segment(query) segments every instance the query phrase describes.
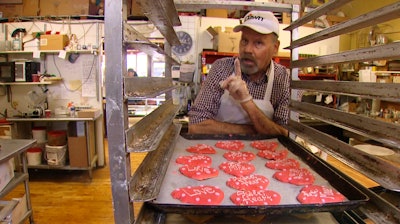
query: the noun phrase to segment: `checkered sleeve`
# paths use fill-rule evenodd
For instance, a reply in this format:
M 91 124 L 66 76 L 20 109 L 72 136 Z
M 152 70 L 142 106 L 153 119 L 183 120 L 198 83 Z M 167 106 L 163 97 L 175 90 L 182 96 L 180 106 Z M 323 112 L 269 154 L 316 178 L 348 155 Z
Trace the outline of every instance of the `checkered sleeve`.
M 218 112 L 220 103 L 220 99 L 224 92 L 219 83 L 224 80 L 233 73 L 234 63 L 234 58 L 230 57 L 216 60 L 213 64 L 205 80 L 202 84 L 201 88 L 188 114 L 189 116 L 189 124 L 196 124 L 208 119 L 214 119 Z
M 275 74 L 274 83 L 271 95 L 271 102 L 274 108 L 274 114 L 273 119 L 275 123 L 282 125 L 287 124 L 289 117 L 289 113 L 290 91 L 290 84 L 291 78 L 285 67 L 281 65 L 275 63 Z

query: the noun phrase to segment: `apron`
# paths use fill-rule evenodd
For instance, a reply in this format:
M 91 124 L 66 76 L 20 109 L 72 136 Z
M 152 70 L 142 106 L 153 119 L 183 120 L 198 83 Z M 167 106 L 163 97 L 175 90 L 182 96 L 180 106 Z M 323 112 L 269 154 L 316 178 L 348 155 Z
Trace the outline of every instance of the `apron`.
M 234 99 L 230 95 L 228 90 L 225 90 L 223 95 L 221 97 L 221 102 L 219 110 L 217 115 L 215 119 L 218 121 L 237 124 L 250 124 L 251 122 L 249 117 L 245 110 L 242 107 L 239 102 Z M 260 100 L 253 99 L 253 101 L 257 106 L 268 118 L 272 119 L 274 111 L 274 109 L 270 101 L 271 97 L 272 88 L 274 79 L 274 65 L 272 61 L 270 67 L 267 86 L 265 94 L 264 99 Z

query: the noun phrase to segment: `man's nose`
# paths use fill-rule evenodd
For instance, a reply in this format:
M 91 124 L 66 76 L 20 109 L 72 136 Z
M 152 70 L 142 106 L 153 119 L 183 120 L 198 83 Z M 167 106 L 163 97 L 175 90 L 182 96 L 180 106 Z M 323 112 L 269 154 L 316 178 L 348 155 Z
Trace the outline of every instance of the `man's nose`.
M 252 52 L 255 47 L 253 43 L 251 42 L 248 43 L 244 46 L 243 47 L 244 52 Z

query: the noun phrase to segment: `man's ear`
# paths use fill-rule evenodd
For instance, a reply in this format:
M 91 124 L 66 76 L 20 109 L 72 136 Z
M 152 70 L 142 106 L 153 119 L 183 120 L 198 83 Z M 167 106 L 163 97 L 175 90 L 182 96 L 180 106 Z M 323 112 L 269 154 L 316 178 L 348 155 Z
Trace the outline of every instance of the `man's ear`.
M 277 55 L 279 51 L 280 41 L 278 40 L 276 40 L 274 44 L 274 54 Z

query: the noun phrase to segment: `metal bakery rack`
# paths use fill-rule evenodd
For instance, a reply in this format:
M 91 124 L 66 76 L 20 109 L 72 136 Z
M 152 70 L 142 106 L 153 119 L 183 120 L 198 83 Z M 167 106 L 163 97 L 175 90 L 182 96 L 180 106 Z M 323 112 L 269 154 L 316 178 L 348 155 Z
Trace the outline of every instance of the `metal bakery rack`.
M 335 81 L 301 81 L 297 79 L 299 68 L 303 67 L 338 64 L 349 62 L 397 59 L 399 55 L 400 43 L 393 43 L 365 48 L 329 55 L 319 56 L 300 60 L 298 48 L 319 41 L 397 18 L 400 10 L 400 3 L 395 3 L 353 19 L 342 22 L 305 37 L 298 38 L 298 27 L 350 2 L 349 0 L 332 0 L 299 19 L 300 7 L 296 5 L 276 3 L 237 1 L 219 1 L 137 0 L 143 12 L 165 38 L 165 47 L 161 49 L 149 41 L 127 23 L 126 0 L 106 2 L 105 15 L 106 94 L 106 111 L 110 169 L 115 223 L 170 223 L 171 217 L 177 216 L 194 217 L 207 219 L 215 216 L 222 217 L 226 222 L 232 214 L 240 216 L 251 214 L 249 218 L 267 214 L 276 215 L 314 213 L 324 215 L 331 212 L 339 223 L 363 223 L 366 218 L 375 223 L 400 223 L 399 204 L 393 205 L 382 194 L 396 195 L 400 189 L 400 167 L 387 160 L 363 152 L 350 145 L 299 121 L 299 116 L 306 115 L 319 121 L 374 140 L 392 148 L 399 155 L 399 125 L 300 101 L 295 93 L 306 90 L 333 94 L 339 96 L 345 95 L 382 99 L 398 103 L 400 97 L 399 85 L 391 83 L 370 83 Z M 177 11 L 185 8 L 196 9 L 218 8 L 251 10 L 255 9 L 291 13 L 293 23 L 285 29 L 291 31 L 292 40 L 290 47 L 292 60 L 291 65 L 292 80 L 291 85 L 293 96 L 290 104 L 291 119 L 287 127 L 290 132 L 290 138 L 278 137 L 279 141 L 322 175 L 334 186 L 342 191 L 349 200 L 341 203 L 308 206 L 294 205 L 273 207 L 267 206 L 244 207 L 240 206 L 198 206 L 171 204 L 157 204 L 156 200 L 162 188 L 162 184 L 178 138 L 183 136 L 193 142 L 209 139 L 237 139 L 250 140 L 262 138 L 270 138 L 271 136 L 213 136 L 186 135 L 181 132 L 181 126 L 173 121 L 180 108 L 172 102 L 171 92 L 174 88 L 171 78 L 171 65 L 178 63 L 171 58 L 171 46 L 179 45 L 179 41 L 173 27 L 181 25 Z M 138 77 L 130 78 L 123 78 L 126 61 L 126 49 L 135 48 L 151 55 L 166 54 L 165 78 Z M 325 162 L 294 141 L 296 135 L 316 145 L 329 154 L 352 167 L 380 184 L 380 189 L 368 189 Z M 156 96 L 160 94 L 166 94 L 166 102 L 133 126 L 129 128 L 127 104 L 128 99 L 140 99 Z M 133 175 L 130 157 L 136 152 L 149 152 Z M 139 214 L 134 214 L 134 202 L 144 202 Z

